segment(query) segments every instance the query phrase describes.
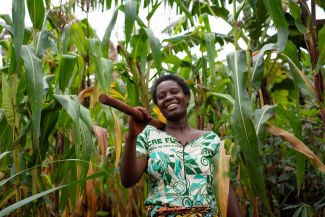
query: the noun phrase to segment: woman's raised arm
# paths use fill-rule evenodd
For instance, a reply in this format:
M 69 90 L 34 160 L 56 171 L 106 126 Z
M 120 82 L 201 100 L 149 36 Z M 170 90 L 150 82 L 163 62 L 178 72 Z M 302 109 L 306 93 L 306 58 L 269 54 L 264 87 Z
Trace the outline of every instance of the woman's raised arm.
M 147 165 L 147 159 L 145 156 L 137 158 L 136 153 L 136 141 L 137 137 L 151 120 L 152 118 L 143 107 L 136 107 L 137 110 L 141 112 L 142 116 L 141 118 L 135 119 L 132 117 L 130 117 L 129 124 L 129 131 L 126 139 L 124 152 L 120 168 L 120 173 L 122 184 L 127 188 L 131 187 L 139 181 L 142 176 Z

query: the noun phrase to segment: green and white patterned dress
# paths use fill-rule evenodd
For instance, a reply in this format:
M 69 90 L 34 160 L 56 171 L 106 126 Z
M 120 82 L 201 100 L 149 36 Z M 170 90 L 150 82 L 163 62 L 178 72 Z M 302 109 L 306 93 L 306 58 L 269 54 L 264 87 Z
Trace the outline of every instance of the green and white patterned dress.
M 199 207 L 211 207 L 211 213 L 204 216 L 213 216 L 216 211 L 216 203 L 214 194 L 212 189 L 213 165 L 212 159 L 219 150 L 220 140 L 217 134 L 213 132 L 208 132 L 195 139 L 188 142 L 184 146 L 171 135 L 165 132 L 148 125 L 137 138 L 137 142 L 136 149 L 138 157 L 145 155 L 148 159 L 148 163 L 146 171 L 149 175 L 149 193 L 148 197 L 145 201 L 145 205 L 164 206 Z

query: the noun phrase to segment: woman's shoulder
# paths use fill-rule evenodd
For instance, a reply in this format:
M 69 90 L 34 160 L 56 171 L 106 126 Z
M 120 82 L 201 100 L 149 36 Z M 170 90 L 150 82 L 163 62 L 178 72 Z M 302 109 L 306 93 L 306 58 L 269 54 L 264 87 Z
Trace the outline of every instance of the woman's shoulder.
M 146 135 L 144 136 L 148 136 L 154 134 L 154 135 L 159 134 L 162 132 L 164 132 L 160 130 L 155 127 L 150 125 L 147 125 L 144 129 L 141 134 Z
M 203 130 L 193 129 L 193 134 L 195 134 L 199 136 L 208 135 L 213 135 L 218 136 L 217 133 L 216 133 L 213 131 L 207 130 Z

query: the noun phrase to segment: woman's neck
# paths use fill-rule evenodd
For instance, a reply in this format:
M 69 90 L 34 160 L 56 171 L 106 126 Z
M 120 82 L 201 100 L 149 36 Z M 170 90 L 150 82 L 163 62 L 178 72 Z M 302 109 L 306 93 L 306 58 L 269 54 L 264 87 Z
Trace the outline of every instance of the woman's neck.
M 189 130 L 190 130 L 190 128 L 187 121 L 187 119 L 186 117 L 180 120 L 175 121 L 167 120 L 167 121 L 165 129 L 166 132 L 178 131 L 179 132 L 185 132 Z

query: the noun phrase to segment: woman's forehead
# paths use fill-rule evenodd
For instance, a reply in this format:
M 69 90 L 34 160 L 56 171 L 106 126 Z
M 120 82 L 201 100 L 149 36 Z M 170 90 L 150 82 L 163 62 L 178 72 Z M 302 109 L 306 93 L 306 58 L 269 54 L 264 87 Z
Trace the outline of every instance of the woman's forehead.
M 165 80 L 167 81 L 162 81 L 157 87 L 157 94 L 160 91 L 162 91 L 166 89 L 175 88 L 179 88 L 180 86 L 176 81 L 172 80 Z

